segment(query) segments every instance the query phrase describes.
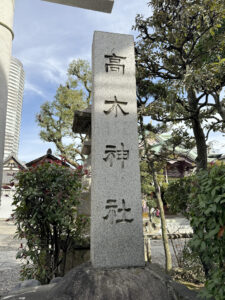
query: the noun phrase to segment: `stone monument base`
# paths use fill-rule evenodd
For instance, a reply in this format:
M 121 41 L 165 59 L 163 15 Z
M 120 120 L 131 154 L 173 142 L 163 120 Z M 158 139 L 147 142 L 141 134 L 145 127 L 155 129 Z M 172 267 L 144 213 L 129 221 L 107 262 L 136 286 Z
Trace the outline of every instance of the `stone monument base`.
M 174 281 L 168 276 L 164 272 L 159 265 L 153 264 L 148 264 L 142 268 L 128 268 L 106 269 L 94 269 L 90 263 L 85 263 L 71 270 L 62 280 L 57 283 L 21 290 L 10 294 L 2 299 L 19 300 L 19 299 L 34 300 L 74 300 L 72 299 L 81 300 L 146 300 L 197 300 L 197 293 Z

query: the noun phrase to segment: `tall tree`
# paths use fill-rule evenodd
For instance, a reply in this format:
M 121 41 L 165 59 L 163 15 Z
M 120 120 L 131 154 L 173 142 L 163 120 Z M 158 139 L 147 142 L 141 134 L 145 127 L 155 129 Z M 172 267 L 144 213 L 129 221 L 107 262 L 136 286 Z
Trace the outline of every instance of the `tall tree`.
M 192 129 L 196 141 L 197 153 L 196 163 L 198 169 L 207 169 L 207 150 L 206 139 L 211 130 L 223 130 L 225 126 L 225 101 L 221 92 L 225 85 L 225 37 L 224 32 L 225 4 L 224 0 L 153 0 L 149 3 L 153 10 L 153 16 L 146 18 L 137 14 L 135 28 L 138 32 L 136 47 L 138 76 L 137 78 L 139 106 L 145 106 L 145 115 L 150 115 L 155 121 L 170 122 L 183 122 Z
M 169 272 L 172 268 L 172 260 L 169 245 L 166 222 L 163 203 L 161 187 L 162 187 L 162 182 L 160 182 L 160 177 L 159 175 L 166 166 L 168 160 L 177 156 L 176 152 L 176 147 L 182 147 L 187 150 L 193 148 L 194 145 L 192 139 L 188 134 L 183 128 L 174 130 L 170 138 L 161 145 L 161 149 L 155 152 L 155 147 L 149 141 L 149 134 L 146 133 L 150 130 L 150 136 L 151 138 L 162 133 L 166 131 L 166 126 L 162 125 L 153 126 L 152 124 L 145 124 L 144 121 L 145 107 L 139 108 L 139 132 L 142 142 L 143 149 L 141 158 L 143 162 L 145 162 L 147 166 L 149 174 L 151 174 L 152 179 L 152 183 L 157 202 L 157 205 L 160 210 L 162 237 L 164 247 L 165 257 L 165 263 L 166 271 Z
M 81 147 L 86 137 L 85 135 L 75 134 L 72 131 L 72 127 L 75 110 L 81 110 L 85 108 L 90 104 L 91 94 L 91 72 L 89 62 L 82 60 L 75 60 L 69 65 L 68 72 L 68 79 L 65 85 L 60 85 L 56 93 L 55 98 L 52 102 L 48 101 L 41 106 L 40 113 L 36 116 L 36 120 L 41 128 L 40 135 L 41 139 L 45 141 L 54 143 L 60 155 L 75 167 L 79 167 L 79 161 L 85 159 L 81 151 Z

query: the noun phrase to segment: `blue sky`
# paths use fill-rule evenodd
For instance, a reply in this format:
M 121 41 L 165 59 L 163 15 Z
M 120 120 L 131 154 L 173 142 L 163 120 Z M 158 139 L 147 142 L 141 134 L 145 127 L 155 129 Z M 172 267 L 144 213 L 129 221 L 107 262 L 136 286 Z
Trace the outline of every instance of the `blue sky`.
M 15 38 L 13 42 L 13 56 L 17 57 L 23 64 L 25 72 L 25 88 L 23 105 L 19 155 L 19 160 L 28 161 L 36 158 L 39 156 L 44 155 L 49 147 L 55 149 L 53 144 L 40 141 L 39 134 L 40 129 L 35 122 L 35 115 L 40 111 L 40 107 L 44 102 L 54 99 L 55 92 L 60 83 L 65 83 L 67 76 L 67 68 L 70 62 L 74 59 L 82 58 L 91 61 L 91 50 L 93 34 L 95 30 L 128 34 L 134 33 L 131 29 L 137 13 L 149 15 L 151 11 L 147 5 L 147 1 L 116 0 L 112 14 L 108 14 L 97 12 L 36 0 L 16 0 L 15 11 L 14 26 Z
M 49 147 L 55 150 L 54 145 L 40 140 L 39 135 L 40 130 L 35 121 L 35 116 L 40 110 L 40 106 L 46 101 L 53 100 L 58 86 L 66 82 L 67 74 L 67 68 L 70 62 L 74 59 L 82 58 L 91 61 L 91 47 L 94 30 L 130 34 L 135 34 L 131 29 L 134 24 L 136 14 L 139 13 L 149 16 L 152 10 L 147 6 L 147 0 L 115 0 L 115 4 L 113 9 L 112 14 L 107 14 L 46 2 L 39 0 L 16 0 L 15 11 L 14 26 L 15 38 L 13 42 L 13 56 L 17 57 L 24 65 L 25 75 L 25 87 L 22 116 L 21 133 L 19 152 L 19 159 L 23 161 L 29 161 L 45 154 Z M 221 141 L 221 135 L 210 137 Z

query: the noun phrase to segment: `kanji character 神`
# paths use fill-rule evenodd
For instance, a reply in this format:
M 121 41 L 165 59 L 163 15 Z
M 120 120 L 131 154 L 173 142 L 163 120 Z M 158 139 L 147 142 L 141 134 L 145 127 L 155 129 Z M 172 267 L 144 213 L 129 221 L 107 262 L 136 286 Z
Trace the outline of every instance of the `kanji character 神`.
M 129 159 L 129 150 L 124 150 L 124 143 L 121 143 L 122 148 L 121 150 L 117 150 L 115 145 L 106 145 L 106 148 L 105 152 L 106 156 L 102 159 L 106 161 L 106 162 L 109 161 L 110 163 L 110 168 L 111 166 L 112 168 L 114 159 L 119 160 L 121 160 L 121 167 L 124 168 L 124 161 Z

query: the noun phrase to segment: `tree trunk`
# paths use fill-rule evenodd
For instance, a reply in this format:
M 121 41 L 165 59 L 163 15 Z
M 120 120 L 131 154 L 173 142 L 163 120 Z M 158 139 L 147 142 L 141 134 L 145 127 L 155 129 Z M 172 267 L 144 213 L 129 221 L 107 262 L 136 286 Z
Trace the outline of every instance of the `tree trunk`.
M 165 182 L 168 184 L 169 183 L 168 178 L 167 165 L 164 170 L 166 171 L 164 171 L 165 175 Z
M 192 89 L 188 89 L 188 102 L 192 112 L 192 121 L 191 119 L 193 131 L 196 143 L 197 151 L 197 156 L 196 160 L 197 170 L 198 171 L 201 169 L 207 169 L 207 148 L 205 136 L 204 132 L 202 128 L 198 109 L 198 100 L 197 102 L 195 91 Z
M 59 263 L 59 255 L 60 247 L 59 243 L 58 234 L 57 230 L 56 225 L 53 225 L 54 244 L 54 265 L 53 269 L 54 271 L 54 275 L 55 277 L 59 276 L 59 269 L 58 271 Z
M 144 238 L 144 243 L 145 261 L 151 262 L 151 248 L 150 237 L 146 236 Z
M 141 114 L 140 119 L 140 126 L 146 155 L 148 166 L 148 170 L 151 174 L 152 173 L 155 190 L 156 195 L 157 197 L 157 201 L 160 211 L 161 222 L 162 236 L 164 248 L 165 256 L 166 264 L 165 262 L 166 267 L 166 271 L 169 272 L 172 268 L 172 260 L 170 251 L 169 247 L 169 243 L 167 233 L 165 216 L 164 212 L 163 203 L 161 198 L 161 194 L 160 187 L 157 180 L 157 176 L 156 172 L 154 168 L 154 163 L 151 159 L 151 155 L 149 153 L 149 149 L 146 140 L 145 131 L 143 123 L 143 117 Z M 150 243 L 149 246 L 149 252 L 150 250 Z
M 192 120 L 192 122 L 193 130 L 196 142 L 197 152 L 197 156 L 196 160 L 197 170 L 198 171 L 201 169 L 207 169 L 207 147 L 205 137 L 205 135 L 201 126 L 200 121 L 198 117 L 197 117 Z
M 157 202 L 160 210 L 161 226 L 162 232 L 162 236 L 164 248 L 165 255 L 166 261 L 166 270 L 167 272 L 171 271 L 172 267 L 172 259 L 169 246 L 169 242 L 167 232 L 165 216 L 164 211 L 163 203 L 162 201 L 160 187 L 157 181 L 157 176 L 153 166 L 152 168 L 152 172 L 155 189 L 156 196 L 157 198 Z

